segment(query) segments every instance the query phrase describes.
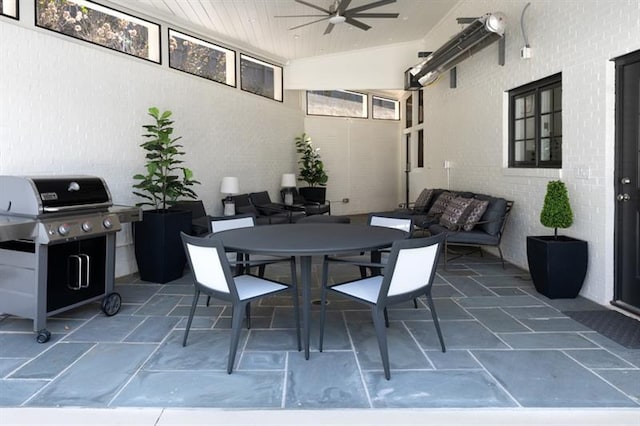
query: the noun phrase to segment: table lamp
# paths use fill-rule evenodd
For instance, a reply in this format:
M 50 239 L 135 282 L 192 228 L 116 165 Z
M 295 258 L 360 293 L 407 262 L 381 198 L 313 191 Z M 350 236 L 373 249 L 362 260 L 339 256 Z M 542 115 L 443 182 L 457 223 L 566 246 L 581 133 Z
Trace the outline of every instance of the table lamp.
M 296 188 L 296 178 L 295 174 L 291 173 L 282 174 L 281 187 L 285 188 L 284 195 L 284 205 L 293 205 L 293 193 L 292 188 Z
M 231 216 L 235 215 L 235 204 L 233 200 L 232 195 L 239 193 L 239 182 L 237 177 L 223 177 L 222 184 L 221 182 L 220 192 L 227 195 L 224 201 L 224 216 Z

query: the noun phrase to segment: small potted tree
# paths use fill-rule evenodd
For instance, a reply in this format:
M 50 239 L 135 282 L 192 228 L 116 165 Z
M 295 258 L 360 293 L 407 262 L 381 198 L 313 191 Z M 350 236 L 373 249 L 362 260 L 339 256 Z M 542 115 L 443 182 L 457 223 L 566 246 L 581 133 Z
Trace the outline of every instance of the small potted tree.
M 196 199 L 196 194 L 191 187 L 199 182 L 193 179 L 193 172 L 182 165 L 180 158 L 184 153 L 181 145 L 176 142 L 182 137 L 173 137 L 172 111 L 160 112 L 158 108 L 152 107 L 147 111 L 155 122 L 142 126 L 147 132 L 142 136 L 147 139 L 140 145 L 146 152 L 146 160 L 145 173 L 136 174 L 133 178 L 138 182 L 133 185 L 134 194 L 144 199 L 138 206 L 150 206 L 151 208 L 143 211 L 143 221 L 134 223 L 134 235 L 135 253 L 141 280 L 163 283 L 182 277 L 186 259 L 180 238 L 180 231 L 188 233 L 191 228 L 191 212 L 168 208 L 181 199 Z
M 558 235 L 558 228 L 569 228 L 573 222 L 573 214 L 570 206 L 567 189 L 564 183 L 558 180 L 548 182 L 543 208 L 540 215 L 540 220 L 543 225 L 550 228 L 554 228 L 554 235 L 548 236 L 527 236 L 527 256 L 530 273 L 535 287 L 538 292 L 550 298 L 575 298 L 580 292 L 586 275 L 588 260 L 588 246 L 586 241 L 581 240 L 566 236 Z
M 319 152 L 320 148 L 314 148 L 310 137 L 305 132 L 302 135 L 295 138 L 296 151 L 300 156 L 298 163 L 300 166 L 298 180 L 306 182 L 308 186 L 300 188 L 300 194 L 307 200 L 324 204 L 326 200 L 326 185 L 328 178 Z

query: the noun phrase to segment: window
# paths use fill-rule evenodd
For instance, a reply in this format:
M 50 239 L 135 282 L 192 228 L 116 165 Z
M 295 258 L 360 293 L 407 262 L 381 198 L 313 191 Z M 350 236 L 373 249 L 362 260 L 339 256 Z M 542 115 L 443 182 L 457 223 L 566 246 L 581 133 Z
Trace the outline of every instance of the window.
M 368 118 L 367 95 L 355 92 L 342 90 L 328 90 L 324 91 L 307 91 L 307 114 L 313 115 L 337 116 L 341 117 Z
M 278 101 L 282 101 L 283 99 L 282 68 L 242 54 L 240 56 L 241 68 L 240 72 L 241 78 L 241 89 L 246 91 Z
M 424 90 L 421 89 L 417 92 L 419 93 L 418 100 L 418 124 L 419 124 L 423 123 L 424 119 L 424 106 L 423 108 L 424 100 Z
M 412 127 L 413 123 L 412 119 L 413 107 L 412 98 L 413 100 L 413 96 L 412 94 L 406 99 L 405 108 L 406 128 L 408 128 Z
M 420 168 L 424 168 L 424 132 L 422 129 L 418 131 L 418 135 L 417 156 L 417 167 Z
M 562 168 L 562 85 L 561 74 L 557 74 L 513 90 L 509 91 L 509 167 L 537 168 Z
M 372 115 L 373 119 L 394 120 L 400 120 L 399 101 L 391 99 L 384 98 L 377 96 L 372 96 Z
M 235 52 L 209 42 L 169 29 L 169 67 L 211 80 L 235 87 L 236 83 L 235 74 Z
M 36 0 L 36 26 L 43 28 L 144 59 L 160 63 L 160 29 L 158 25 L 88 1 L 80 0 L 73 1 L 63 0 Z
M 18 14 L 18 0 L 0 0 L 0 15 L 6 16 L 11 18 L 18 19 L 19 15 Z

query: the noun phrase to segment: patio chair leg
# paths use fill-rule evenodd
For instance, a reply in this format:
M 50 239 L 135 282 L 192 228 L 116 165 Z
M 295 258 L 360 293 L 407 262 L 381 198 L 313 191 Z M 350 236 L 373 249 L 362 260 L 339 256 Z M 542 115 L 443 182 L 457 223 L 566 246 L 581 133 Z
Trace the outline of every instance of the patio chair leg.
M 500 246 L 497 247 L 499 252 L 502 264 L 503 269 L 507 269 L 505 268 L 505 264 L 503 254 Z
M 232 373 L 234 363 L 240 336 L 241 330 L 243 310 L 241 305 L 232 310 L 232 329 L 230 345 L 228 364 L 227 369 L 228 374 Z
M 416 310 L 418 307 L 417 298 L 415 298 L 413 299 L 414 307 Z
M 389 359 L 386 335 L 386 329 L 383 318 L 378 307 L 374 307 L 372 310 L 372 315 L 378 341 L 380 353 L 383 365 L 385 377 L 388 380 L 390 380 L 390 372 Z M 384 308 L 383 313 L 386 312 L 386 308 Z
M 183 340 L 183 347 L 186 346 L 188 336 L 197 305 L 198 300 L 200 295 L 200 291 L 196 288 L 195 291 L 191 309 L 190 312 L 187 324 L 185 330 L 185 332 Z
M 446 352 L 444 340 L 441 331 L 435 308 L 431 294 L 429 290 L 426 294 L 427 299 L 428 303 L 432 316 L 437 333 L 441 346 L 442 352 Z
M 388 313 L 387 309 L 385 306 L 383 313 L 384 317 L 385 325 L 386 328 L 389 328 L 389 324 Z
M 245 308 L 246 318 L 247 329 L 250 329 L 251 327 L 251 307 L 250 303 L 251 302 L 247 303 Z

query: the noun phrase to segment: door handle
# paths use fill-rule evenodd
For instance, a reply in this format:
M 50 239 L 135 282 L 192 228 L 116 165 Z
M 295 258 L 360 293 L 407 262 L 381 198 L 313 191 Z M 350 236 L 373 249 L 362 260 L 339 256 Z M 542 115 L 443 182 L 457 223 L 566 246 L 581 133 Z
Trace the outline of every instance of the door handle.
M 630 195 L 626 193 L 622 194 L 618 194 L 616 197 L 617 201 L 625 202 L 630 200 Z
M 630 178 L 626 177 L 622 177 L 624 178 L 621 178 L 620 183 L 623 184 L 630 184 L 631 181 Z

